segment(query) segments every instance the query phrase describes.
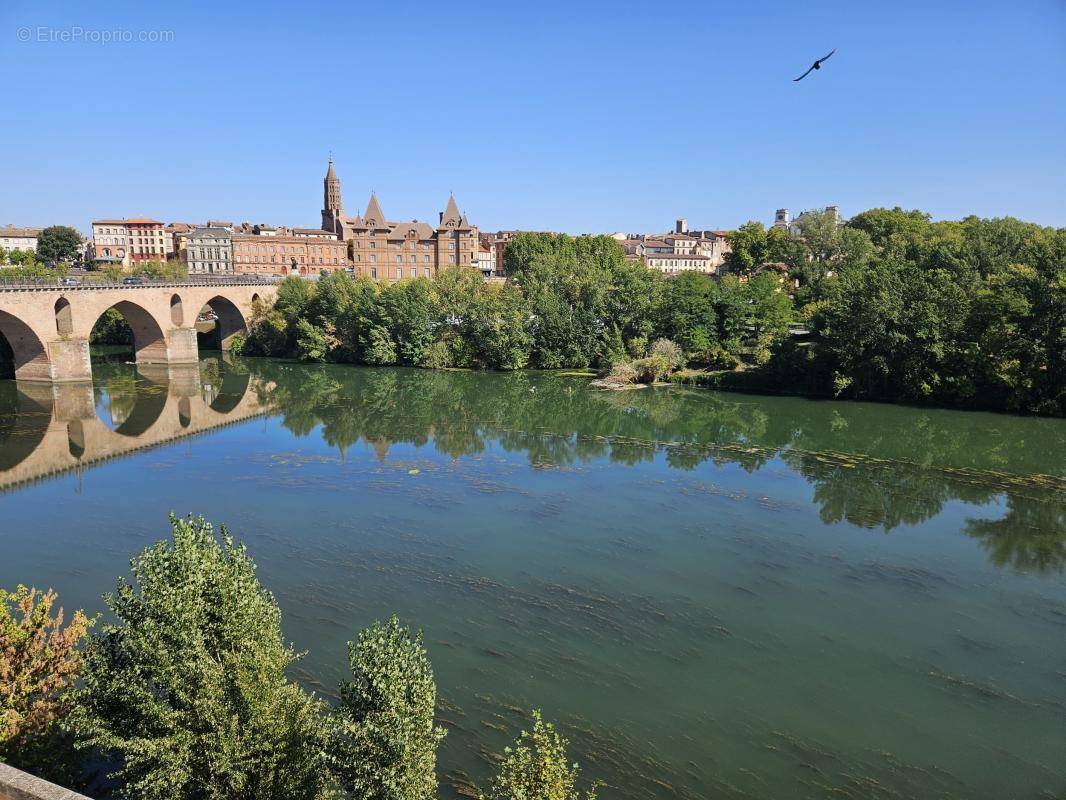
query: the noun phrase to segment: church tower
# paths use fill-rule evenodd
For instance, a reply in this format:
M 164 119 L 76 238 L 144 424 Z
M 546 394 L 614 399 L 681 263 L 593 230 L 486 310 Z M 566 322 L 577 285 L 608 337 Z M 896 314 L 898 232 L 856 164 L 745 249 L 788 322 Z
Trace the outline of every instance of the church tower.
M 336 174 L 332 157 L 330 156 L 327 173 L 324 179 L 324 204 L 322 212 L 322 229 L 341 234 L 341 225 L 340 218 L 343 210 L 342 205 L 340 182 Z

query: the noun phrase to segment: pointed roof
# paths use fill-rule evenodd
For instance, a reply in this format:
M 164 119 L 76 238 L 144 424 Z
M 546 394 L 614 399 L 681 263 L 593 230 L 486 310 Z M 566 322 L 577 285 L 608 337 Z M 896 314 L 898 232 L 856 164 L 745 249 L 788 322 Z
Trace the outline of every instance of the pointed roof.
M 374 193 L 372 193 L 365 212 L 362 216 L 364 221 L 368 224 L 373 221 L 375 227 L 380 228 L 388 227 L 386 218 Z
M 334 163 L 332 157 L 330 156 L 326 178 L 327 181 L 338 180 L 334 169 Z
M 462 221 L 462 217 L 455 201 L 454 195 L 450 195 L 447 205 L 440 222 L 440 227 L 445 227 L 451 222 L 453 227 L 457 227 L 461 225 Z

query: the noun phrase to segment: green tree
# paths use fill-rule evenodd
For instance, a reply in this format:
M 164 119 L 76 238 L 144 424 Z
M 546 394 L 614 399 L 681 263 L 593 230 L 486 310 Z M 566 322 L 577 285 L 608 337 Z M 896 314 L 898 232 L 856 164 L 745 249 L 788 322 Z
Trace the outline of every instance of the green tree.
M 37 257 L 45 263 L 58 264 L 62 262 L 70 264 L 78 258 L 81 245 L 81 236 L 75 229 L 65 226 L 50 226 L 41 231 L 37 239 Z
M 523 731 L 513 746 L 506 748 L 498 773 L 488 793 L 480 796 L 481 800 L 579 800 L 583 796 L 576 788 L 579 775 L 579 766 L 570 762 L 566 753 L 568 742 L 554 728 L 550 722 L 543 722 L 540 710 L 534 710 L 532 732 Z M 596 800 L 595 786 L 583 795 L 586 800 Z
M 341 687 L 341 701 L 335 716 L 335 725 L 330 748 L 332 764 L 345 790 L 356 800 L 431 800 L 437 796 L 436 749 L 446 732 L 434 724 L 436 685 L 420 632 L 414 634 L 394 616 L 386 623 L 379 622 L 360 632 L 357 643 L 349 642 L 349 660 L 353 679 Z
M 116 621 L 90 640 L 74 719 L 84 745 L 114 756 L 124 796 L 149 800 L 169 800 L 176 797 L 218 800 L 309 800 L 328 796 L 329 784 L 324 749 L 323 704 L 284 676 L 298 657 L 282 639 L 280 611 L 273 597 L 259 584 L 253 561 L 222 527 L 220 540 L 203 518 L 171 519 L 173 538 L 148 548 L 131 561 L 132 581 L 120 579 L 116 591 L 104 597 Z
M 718 294 L 718 287 L 710 276 L 694 272 L 684 272 L 669 281 L 663 299 L 658 328 L 658 334 L 679 344 L 688 357 L 699 359 L 717 344 L 718 319 L 715 306 Z
M 383 310 L 388 323 L 388 329 L 396 345 L 396 352 L 399 363 L 411 366 L 427 366 L 426 359 L 435 340 L 435 332 L 439 319 L 439 302 L 432 281 L 422 277 L 396 282 L 385 289 L 382 295 Z

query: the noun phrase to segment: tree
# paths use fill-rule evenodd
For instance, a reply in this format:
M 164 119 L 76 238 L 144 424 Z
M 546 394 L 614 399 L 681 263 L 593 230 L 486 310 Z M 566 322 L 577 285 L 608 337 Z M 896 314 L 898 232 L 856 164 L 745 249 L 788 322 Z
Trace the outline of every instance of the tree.
M 97 748 L 114 757 L 124 796 L 147 800 L 181 797 L 217 800 L 314 800 L 327 796 L 329 790 L 324 751 L 323 707 L 320 701 L 286 678 L 285 671 L 298 657 L 282 638 L 278 603 L 258 582 L 253 561 L 223 526 L 220 539 L 203 518 L 178 519 L 171 516 L 173 538 L 143 550 L 131 563 L 132 581 L 120 579 L 116 591 L 104 597 L 116 620 L 89 642 L 75 719 L 84 746 Z
M 669 281 L 664 294 L 658 329 L 659 335 L 679 344 L 687 356 L 698 357 L 710 350 L 717 342 L 717 331 L 718 323 L 715 307 L 718 287 L 710 276 L 695 272 L 684 272 Z
M 331 760 L 344 788 L 356 800 L 431 800 L 436 797 L 437 781 L 435 772 L 436 748 L 445 735 L 444 729 L 434 725 L 436 686 L 420 632 L 414 634 L 394 616 L 386 623 L 379 622 L 360 632 L 357 643 L 349 641 L 349 659 L 353 680 L 343 686 L 330 748 Z
M 523 731 L 513 746 L 506 748 L 498 773 L 487 795 L 482 793 L 479 800 L 580 800 L 581 796 L 576 787 L 579 774 L 578 766 L 569 762 L 566 752 L 568 741 L 557 733 L 551 723 L 543 722 L 540 710 L 534 710 L 532 732 Z M 588 800 L 595 800 L 595 785 L 583 796 Z
M 14 593 L 0 592 L 0 760 L 65 785 L 75 783 L 79 772 L 77 759 L 73 757 L 66 717 L 71 710 L 71 690 L 82 659 L 77 647 L 93 622 L 78 610 L 65 627 L 62 607 L 52 614 L 57 594 L 19 586 Z
M 81 245 L 81 236 L 75 229 L 65 226 L 50 226 L 41 231 L 37 238 L 37 257 L 46 264 L 73 263 L 79 256 Z

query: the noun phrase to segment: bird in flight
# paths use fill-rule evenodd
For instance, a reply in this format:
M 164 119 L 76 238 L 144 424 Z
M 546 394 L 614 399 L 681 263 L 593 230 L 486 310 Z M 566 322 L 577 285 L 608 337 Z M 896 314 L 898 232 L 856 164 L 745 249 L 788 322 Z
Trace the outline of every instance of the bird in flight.
M 807 76 L 812 71 L 821 69 L 821 64 L 830 58 L 835 52 L 835 47 L 830 53 L 815 61 L 811 67 L 802 75 L 797 78 L 793 79 L 796 82 L 801 80 Z

